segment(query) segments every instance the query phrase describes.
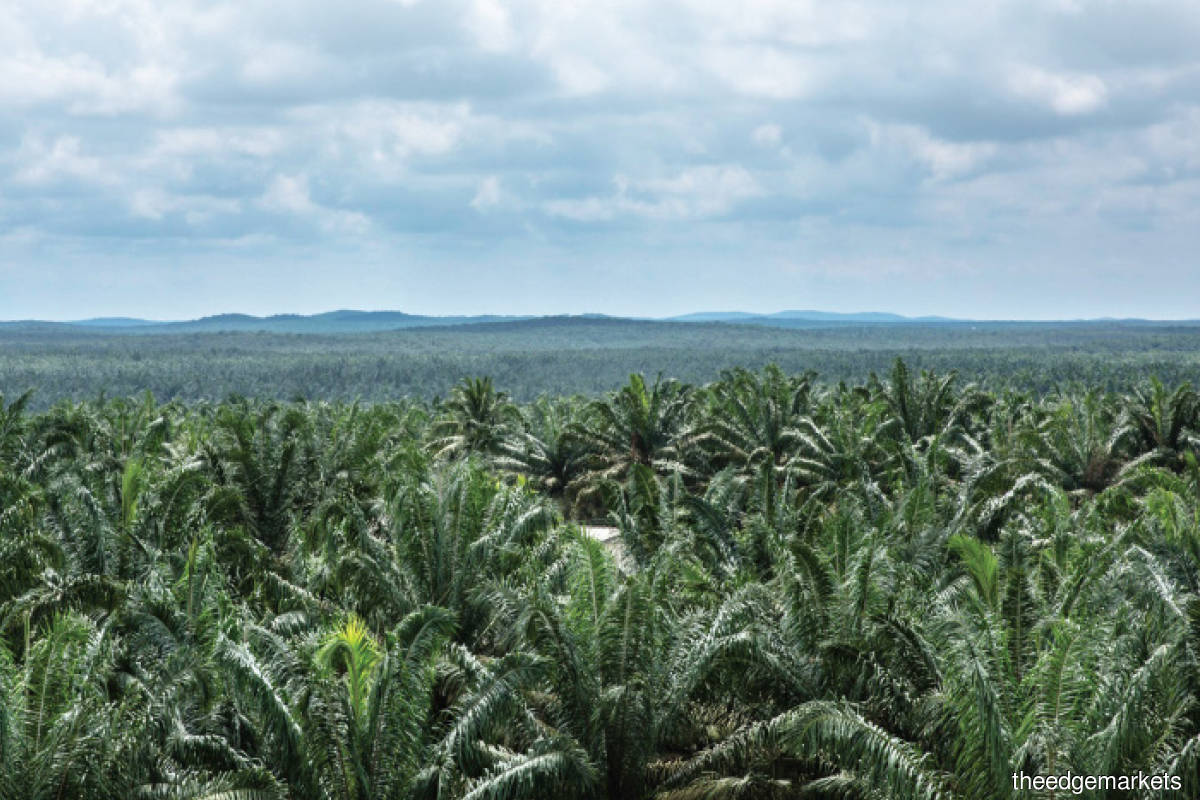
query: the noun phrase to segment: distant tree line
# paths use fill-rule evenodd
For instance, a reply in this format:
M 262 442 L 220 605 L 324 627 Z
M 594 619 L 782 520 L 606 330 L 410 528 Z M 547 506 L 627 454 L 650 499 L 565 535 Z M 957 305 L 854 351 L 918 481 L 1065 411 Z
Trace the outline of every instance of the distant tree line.
M 922 325 L 859 325 L 795 330 L 749 326 L 604 320 L 552 319 L 520 323 L 486 324 L 374 334 L 343 335 L 240 333 L 110 335 L 0 329 L 0 390 L 12 397 L 37 386 L 31 407 L 43 410 L 62 398 L 76 401 L 150 393 L 162 401 L 221 401 L 233 394 L 256 398 L 387 402 L 409 397 L 425 401 L 447 397 L 453 386 L 467 376 L 489 375 L 514 398 L 527 403 L 542 395 L 599 395 L 632 373 L 668 375 L 698 385 L 716 379 L 722 370 L 740 367 L 758 369 L 772 363 L 791 373 L 814 371 L 826 382 L 866 380 L 871 373 L 884 373 L 898 354 L 915 370 L 956 371 L 965 379 L 996 390 L 1010 388 L 1048 394 L 1072 384 L 1112 391 L 1126 391 L 1153 376 L 1170 384 L 1200 381 L 1200 326 L 999 323 Z

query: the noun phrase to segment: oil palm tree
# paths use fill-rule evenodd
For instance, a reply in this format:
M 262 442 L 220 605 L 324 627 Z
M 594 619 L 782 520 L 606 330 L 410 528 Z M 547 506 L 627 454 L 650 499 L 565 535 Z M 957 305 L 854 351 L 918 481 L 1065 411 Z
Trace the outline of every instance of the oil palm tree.
M 463 461 L 423 474 L 407 474 L 392 490 L 387 507 L 389 547 L 414 605 L 435 605 L 455 612 L 460 640 L 471 644 L 485 630 L 491 614 L 480 583 L 484 576 L 499 580 L 539 566 L 541 560 L 553 555 L 542 547 L 557 516 L 552 504 L 522 487 L 506 487 L 473 461 Z
M 19 469 L 28 458 L 24 453 L 25 447 L 24 441 L 25 427 L 24 412 L 34 392 L 30 389 L 6 405 L 4 395 L 0 392 L 0 464 L 10 465 L 10 468 Z
M 566 511 L 573 506 L 573 496 L 579 489 L 578 481 L 586 473 L 588 452 L 585 445 L 576 432 L 582 416 L 582 405 L 574 399 L 552 400 L 543 396 L 533 403 L 526 415 L 522 428 L 513 432 L 499 447 L 500 456 L 494 462 L 497 468 L 523 476 L 539 491 L 558 500 Z
M 898 438 L 918 446 L 936 437 L 942 442 L 948 444 L 957 436 L 968 431 L 972 414 L 988 399 L 971 385 L 960 392 L 956 387 L 957 374 L 953 372 L 940 376 L 924 370 L 915 381 L 903 360 L 897 357 L 887 382 L 880 381 L 873 373 L 868 383 L 871 393 L 886 410 L 886 415 Z
M 691 701 L 708 677 L 754 651 L 753 637 L 746 634 L 756 612 L 754 599 L 737 593 L 715 611 L 677 607 L 668 600 L 679 574 L 694 566 L 681 546 L 665 548 L 646 570 L 622 576 L 599 543 L 581 535 L 570 543 L 562 576 L 545 577 L 524 593 L 499 587 L 490 597 L 506 624 L 514 650 L 490 666 L 478 666 L 476 684 L 458 703 L 456 721 L 441 744 L 442 782 L 458 781 L 469 798 L 567 796 L 639 799 L 653 796 L 656 775 L 653 766 L 659 749 L 690 724 Z
M 302 405 L 286 407 L 271 403 L 260 406 L 244 404 L 223 406 L 214 417 L 215 429 L 202 454 L 213 483 L 223 490 L 210 496 L 209 516 L 230 525 L 240 525 L 278 559 L 285 555 L 289 547 L 296 513 L 305 503 L 313 502 L 307 486 L 311 464 L 306 458 L 305 440 L 308 432 L 309 420 Z
M 1122 454 L 1122 441 L 1126 436 L 1117 422 L 1118 413 L 1111 400 L 1094 391 L 1087 391 L 1080 395 L 1060 398 L 1041 418 L 1031 415 L 1019 436 L 1025 451 L 1032 459 L 1024 462 L 1030 470 L 1037 470 L 1069 491 L 1101 492 L 1116 483 L 1134 467 Z
M 833 395 L 810 415 L 801 418 L 796 425 L 797 452 L 789 461 L 788 468 L 808 491 L 827 494 L 846 484 L 856 484 L 865 477 L 881 478 L 893 468 L 894 456 L 886 447 L 888 422 L 880 413 L 878 407 L 869 403 L 863 393 L 845 392 Z
M 995 546 L 961 533 L 945 539 L 945 561 L 930 572 L 906 568 L 900 595 L 860 616 L 854 595 L 861 566 L 850 569 L 851 582 L 838 580 L 837 555 L 806 546 L 796 552 L 796 578 L 787 577 L 778 596 L 803 603 L 804 617 L 818 609 L 818 619 L 795 625 L 804 618 L 789 611 L 779 614 L 781 643 L 795 642 L 817 670 L 814 695 L 766 720 L 749 722 L 671 772 L 669 797 L 735 797 L 745 786 L 759 786 L 774 796 L 877 794 L 899 798 L 979 798 L 1016 796 L 1011 776 L 1019 771 L 1029 775 L 1154 773 L 1175 775 L 1188 786 L 1197 781 L 1194 753 L 1197 720 L 1188 710 L 1193 670 L 1188 617 L 1168 609 L 1181 597 L 1154 558 L 1137 546 L 1137 532 L 1062 538 L 1046 529 L 1055 516 L 1033 513 L 1010 522 Z M 869 554 L 875 534 L 862 537 L 854 549 Z M 1056 513 L 1072 513 L 1063 502 Z
M 626 385 L 616 392 L 591 404 L 586 417 L 577 427 L 577 434 L 585 443 L 592 455 L 592 468 L 585 478 L 589 490 L 594 491 L 605 481 L 623 481 L 636 464 L 648 467 L 661 474 L 686 470 L 679 456 L 680 437 L 687 431 L 691 409 L 691 390 L 675 381 L 664 381 L 660 375 L 649 387 L 641 374 L 633 374 Z
M 745 475 L 753 474 L 759 464 L 766 463 L 775 471 L 777 479 L 782 479 L 788 458 L 795 453 L 799 443 L 799 422 L 809 413 L 813 374 L 789 377 L 772 364 L 759 375 L 742 368 L 729 372 L 708 390 L 705 407 L 693 441 L 713 458 L 715 468 L 733 466 Z
M 450 397 L 440 405 L 433 427 L 433 438 L 429 445 L 430 451 L 440 458 L 458 457 L 468 454 L 493 455 L 498 451 L 507 434 L 520 424 L 520 414 L 505 393 L 496 390 L 490 377 L 466 378 L 452 389 Z
M 333 800 L 385 800 L 411 797 L 426 754 L 432 723 L 433 661 L 439 649 L 454 631 L 453 615 L 444 609 L 425 607 L 412 612 L 382 641 L 371 634 L 358 618 L 351 617 L 327 635 L 315 656 L 317 670 L 299 708 L 305 731 L 305 751 L 312 763 L 322 795 Z
M 1135 456 L 1153 454 L 1153 458 L 1177 471 L 1182 469 L 1182 453 L 1200 448 L 1200 398 L 1189 384 L 1184 383 L 1171 392 L 1156 378 L 1152 378 L 1148 384 L 1135 387 L 1124 403 L 1115 436 L 1126 444 Z

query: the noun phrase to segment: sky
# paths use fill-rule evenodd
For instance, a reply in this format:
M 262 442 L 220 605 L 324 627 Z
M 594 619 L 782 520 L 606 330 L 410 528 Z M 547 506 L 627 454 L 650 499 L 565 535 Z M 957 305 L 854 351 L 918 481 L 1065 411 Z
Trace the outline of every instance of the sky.
M 1028 2 L 761 0 L 520 0 L 236 0 L 7 0 L 0 5 L 0 319 L 68 319 L 119 315 L 175 320 L 217 313 L 311 313 L 339 308 L 389 309 L 428 314 L 600 313 L 661 316 L 704 310 L 869 310 L 979 318 L 1200 318 L 1200 3 L 1039 0 Z

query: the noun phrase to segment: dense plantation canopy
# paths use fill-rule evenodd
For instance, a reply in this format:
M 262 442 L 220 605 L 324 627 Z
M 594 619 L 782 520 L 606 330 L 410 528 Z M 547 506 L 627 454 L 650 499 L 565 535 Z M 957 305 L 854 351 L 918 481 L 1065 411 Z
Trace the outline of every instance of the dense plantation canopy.
M 1040 395 L 980 388 L 896 363 L 890 373 L 848 386 L 779 370 L 732 370 L 703 387 L 638 375 L 596 399 L 548 396 L 522 406 L 490 379 L 467 379 L 433 405 L 413 401 L 361 404 L 243 400 L 159 404 L 149 397 L 60 404 L 35 413 L 27 396 L 0 401 L 0 798 L 284 798 L 332 800 L 407 798 L 1000 798 L 1017 796 L 1011 776 L 1155 774 L 1178 779 L 1184 797 L 1200 793 L 1200 398 L 1190 386 L 1148 381 L 1125 394 L 1084 387 Z M 620 547 L 605 546 L 584 531 L 615 527 Z
M 1155 375 L 1167 383 L 1200 382 L 1200 322 L 1154 323 L 1136 321 L 880 323 L 782 322 L 766 325 L 576 317 L 548 317 L 528 320 L 337 334 L 312 324 L 297 332 L 155 328 L 150 333 L 126 328 L 0 323 L 0 391 L 15 396 L 36 385 L 31 407 L 42 409 L 61 399 L 82 400 L 152 392 L 158 400 L 221 401 L 234 394 L 263 399 L 385 402 L 402 396 L 444 398 L 463 377 L 486 375 L 513 398 L 527 403 L 542 395 L 600 394 L 625 381 L 630 373 L 664 374 L 695 385 L 714 381 L 723 369 L 758 369 L 773 363 L 794 374 L 814 370 L 826 381 L 864 382 L 872 372 L 885 373 L 898 354 L 914 368 L 950 372 L 992 388 L 1011 387 L 1043 393 L 1069 383 L 1122 392 Z

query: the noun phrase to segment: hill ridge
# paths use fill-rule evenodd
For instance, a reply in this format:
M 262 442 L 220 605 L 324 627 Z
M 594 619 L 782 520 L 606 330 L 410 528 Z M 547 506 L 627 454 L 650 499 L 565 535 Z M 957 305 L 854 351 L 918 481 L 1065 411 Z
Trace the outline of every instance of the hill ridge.
M 284 313 L 261 316 L 237 312 L 227 312 L 186 320 L 154 320 L 132 317 L 116 316 L 64 321 L 50 321 L 31 319 L 0 321 L 0 329 L 73 331 L 101 334 L 164 334 L 258 332 L 303 334 L 372 333 L 413 329 L 500 325 L 541 320 L 556 325 L 569 321 L 602 320 L 672 324 L 699 323 L 809 329 L 852 325 L 883 326 L 1006 324 L 1056 325 L 1090 323 L 1145 325 L 1194 324 L 1197 320 L 1151 320 L 1135 318 L 1112 318 L 1048 320 L 973 320 L 932 315 L 913 317 L 887 312 L 837 312 L 813 310 L 788 310 L 766 313 L 735 311 L 704 311 L 666 317 L 622 316 L 595 313 L 531 315 L 423 315 L 394 310 L 336 309 L 312 314 Z

